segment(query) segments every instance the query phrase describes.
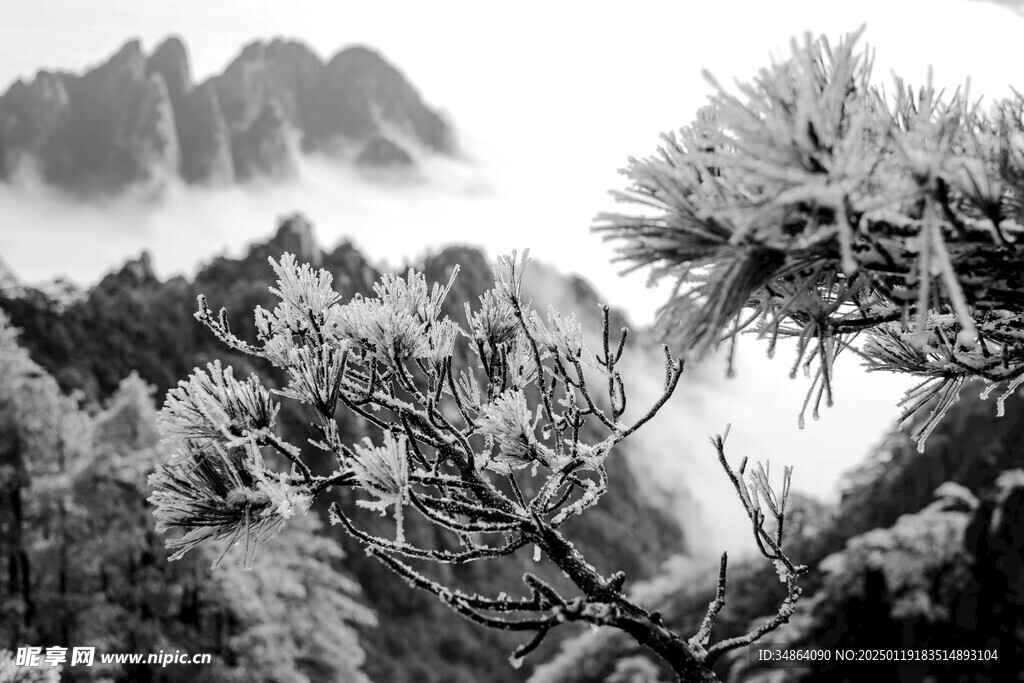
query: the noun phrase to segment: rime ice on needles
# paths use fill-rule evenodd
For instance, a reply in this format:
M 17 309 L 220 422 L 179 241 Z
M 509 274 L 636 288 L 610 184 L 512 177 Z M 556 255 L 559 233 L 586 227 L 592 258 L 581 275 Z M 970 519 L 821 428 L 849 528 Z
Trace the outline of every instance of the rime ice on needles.
M 517 253 L 514 249 L 511 254 L 499 256 L 494 270 L 495 282 L 495 292 L 501 298 L 508 302 L 519 301 L 524 272 L 530 261 L 529 249 L 525 249 L 520 259 L 517 260 Z
M 314 406 L 322 410 L 327 410 L 336 403 L 341 387 L 347 356 L 347 344 L 335 345 L 324 344 L 317 346 L 305 346 L 288 348 L 287 355 L 288 362 L 286 367 L 290 380 L 286 389 L 276 392 L 283 396 Z
M 456 341 L 462 331 L 458 324 L 450 320 L 440 320 L 431 325 L 427 333 L 427 339 L 428 351 L 424 357 L 434 368 L 440 368 L 446 360 L 451 358 L 454 354 Z
M 459 328 L 453 321 L 436 319 L 458 271 L 456 267 L 446 287 L 436 284 L 429 290 L 424 275 L 410 268 L 405 280 L 387 273 L 373 288 L 378 298 L 368 299 L 358 296 L 337 311 L 336 320 L 341 334 L 382 363 L 391 364 L 412 359 L 425 359 L 436 365 L 452 353 Z
M 473 340 L 490 346 L 490 352 L 495 353 L 497 348 L 512 341 L 517 334 L 518 326 L 512 305 L 504 298 L 500 297 L 495 290 L 489 290 L 479 297 L 480 304 L 475 312 L 471 311 L 469 303 L 465 303 L 465 313 L 469 328 L 468 336 Z
M 632 161 L 627 173 L 632 184 L 618 198 L 644 207 L 642 213 L 603 214 L 596 229 L 619 243 L 619 256 L 633 268 L 652 266 L 652 276 L 677 278 L 680 286 L 662 314 L 661 324 L 694 353 L 701 353 L 747 329 L 769 338 L 770 355 L 779 336 L 795 338 L 798 349 L 794 368 L 815 366 L 809 400 L 831 402 L 834 360 L 862 332 L 869 339 L 861 350 L 871 367 L 920 375 L 928 385 L 905 400 L 908 414 L 932 411 L 914 427 L 920 446 L 966 380 L 975 378 L 1008 386 L 1024 373 L 1024 323 L 1021 318 L 1024 289 L 1024 99 L 1019 93 L 984 110 L 962 90 L 947 96 L 928 85 L 915 90 L 898 79 L 890 93 L 871 84 L 871 53 L 856 49 L 857 33 L 832 46 L 824 39 L 793 44 L 792 57 L 765 69 L 734 93 L 721 86 L 694 123 L 666 139 L 657 156 Z
M 275 326 L 272 332 L 283 331 L 293 334 L 301 334 L 319 319 L 322 325 L 324 313 L 340 300 L 340 296 L 332 287 L 333 278 L 330 273 L 323 269 L 316 271 L 308 264 L 297 265 L 294 255 L 285 252 L 279 261 L 269 260 L 278 278 L 277 285 L 269 290 L 280 298 L 281 302 L 275 310 Z
M 187 381 L 181 381 L 176 388 L 168 392 L 165 404 L 160 413 L 160 424 L 164 434 L 181 439 L 202 442 L 225 439 L 229 441 L 251 438 L 273 429 L 279 406 L 271 400 L 269 391 L 262 386 L 255 374 L 243 382 L 236 381 L 231 367 L 223 368 L 218 360 L 207 365 L 206 371 L 197 368 Z
M 440 315 L 443 302 L 447 296 L 456 277 L 459 269 L 455 267 L 446 286 L 436 283 L 428 290 L 426 279 L 422 274 L 410 268 L 404 280 L 392 274 L 384 274 L 379 282 L 373 286 L 382 304 L 394 312 L 406 311 L 421 321 L 433 321 Z
M 397 529 L 397 542 L 404 543 L 403 506 L 408 502 L 409 492 L 408 455 L 405 435 L 395 438 L 393 433 L 389 431 L 385 433 L 382 446 L 375 446 L 368 438 L 364 440 L 364 445 L 356 445 L 354 449 L 356 457 L 352 460 L 352 468 L 362 488 L 377 499 L 373 501 L 362 500 L 356 501 L 359 506 L 385 513 L 386 508 L 393 505 Z
M 278 475 L 267 470 L 258 449 L 253 447 L 227 447 L 215 442 L 205 447 L 192 446 L 169 463 L 159 466 L 148 480 L 154 492 L 148 500 L 153 504 L 158 534 L 172 530 L 185 532 L 182 536 L 168 539 L 167 546 L 176 550 L 170 559 L 175 560 L 206 540 L 221 540 L 225 542 L 225 553 L 237 540 L 245 543 L 245 563 L 251 564 L 256 548 L 276 532 L 284 521 L 296 512 L 305 514 L 313 498 L 306 488 L 288 482 Z
M 558 353 L 565 357 L 578 359 L 582 357 L 584 349 L 582 327 L 577 321 L 575 313 L 570 313 L 568 317 L 561 316 L 553 307 L 549 306 L 546 326 L 542 325 L 538 319 L 534 316 L 534 327 L 538 332 L 538 341 L 548 348 L 552 353 Z
M 616 366 L 626 342 L 623 330 L 617 348 L 610 346 L 609 311 L 602 309 L 603 353 L 596 358 L 585 348 L 579 321 L 551 310 L 543 321 L 520 296 L 527 257 L 500 257 L 494 271 L 494 288 L 482 295 L 476 310 L 466 307 L 466 331 L 441 313 L 453 280 L 429 287 L 423 274 L 411 269 L 404 278 L 387 275 L 374 287 L 375 298 L 357 296 L 344 303 L 332 289 L 330 274 L 297 264 L 290 254 L 270 263 L 278 276 L 276 308 L 256 310 L 257 343 L 252 344 L 231 334 L 225 311 L 215 316 L 201 298 L 197 317 L 233 350 L 271 360 L 287 378 L 287 386 L 272 393 L 310 406 L 319 438 L 309 439 L 313 456 L 331 458 L 332 474 L 315 477 L 303 450 L 282 440 L 273 430 L 278 407 L 255 378 L 240 382 L 217 362 L 199 371 L 170 393 L 163 413 L 164 431 L 180 441 L 184 452 L 151 477 L 159 530 L 180 530 L 184 535 L 169 541 L 177 557 L 205 540 L 245 541 L 249 562 L 257 546 L 293 514 L 307 511 L 315 497 L 335 487 L 357 489 L 356 505 L 386 514 L 391 507 L 397 524 L 394 539 L 367 532 L 337 501 L 330 506 L 331 519 L 365 547 L 368 553 L 416 588 L 430 592 L 465 618 L 483 626 L 531 634 L 512 654 L 517 662 L 536 648 L 554 626 L 571 621 L 622 627 L 688 672 L 702 669 L 712 655 L 701 655 L 624 595 L 622 572 L 605 577 L 562 535 L 562 524 L 596 505 L 611 484 L 604 463 L 614 447 L 655 416 L 676 388 L 683 368 L 667 349 L 664 391 L 631 426 L 624 423 L 625 387 Z M 523 576 L 526 593 L 519 597 L 503 593 L 496 598 L 466 593 L 425 576 L 402 560 L 456 564 L 497 559 L 531 546 L 538 561 L 545 555 L 571 580 L 575 596 L 566 597 L 531 573 Z M 345 410 L 381 437 L 346 445 L 337 418 Z M 413 516 L 436 531 L 410 540 L 404 531 Z M 291 470 L 276 473 L 263 458 L 273 453 Z M 600 369 L 598 386 L 590 386 L 584 364 Z
M 517 388 L 504 392 L 481 409 L 477 422 L 477 433 L 494 441 L 498 449 L 498 454 L 494 459 L 487 462 L 486 466 L 501 472 L 508 472 L 512 469 L 529 465 L 538 446 L 534 433 L 535 427 L 524 393 Z
M 355 343 L 359 349 L 366 352 L 376 361 L 386 364 L 427 357 L 431 350 L 426 335 L 426 323 L 407 310 L 390 310 L 381 300 L 358 297 L 340 308 L 337 318 L 341 334 Z

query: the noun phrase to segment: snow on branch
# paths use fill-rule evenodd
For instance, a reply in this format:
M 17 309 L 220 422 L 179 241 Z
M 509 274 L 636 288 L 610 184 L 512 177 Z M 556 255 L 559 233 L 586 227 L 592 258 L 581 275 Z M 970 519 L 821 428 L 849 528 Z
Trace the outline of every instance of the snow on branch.
M 779 336 L 796 339 L 798 350 L 794 368 L 816 366 L 807 402 L 831 404 L 834 359 L 862 333 L 867 339 L 859 349 L 869 368 L 911 373 L 927 381 L 904 405 L 907 418 L 926 405 L 934 407 L 929 418 L 919 421 L 915 436 L 920 446 L 967 379 L 977 379 L 1013 392 L 1024 374 L 1024 97 L 1018 93 L 984 108 L 969 98 L 966 88 L 947 95 L 928 83 L 917 90 L 898 79 L 890 93 L 872 84 L 872 52 L 857 48 L 860 31 L 831 46 L 826 39 L 794 41 L 790 58 L 765 69 L 733 92 L 712 80 L 717 92 L 691 125 L 667 136 L 657 156 L 629 161 L 629 187 L 616 196 L 638 210 L 600 215 L 595 229 L 618 244 L 618 257 L 632 269 L 651 266 L 653 278 L 670 277 L 677 281 L 676 293 L 662 310 L 661 325 L 690 351 L 700 354 L 747 329 L 770 339 L 769 356 Z
M 365 546 L 366 551 L 415 587 L 432 593 L 463 617 L 486 627 L 527 632 L 532 636 L 512 654 L 514 664 L 538 646 L 553 627 L 571 620 L 622 628 L 663 656 L 687 680 L 708 680 L 715 650 L 706 648 L 711 625 L 694 646 L 623 595 L 624 573 L 602 575 L 559 530 L 567 521 L 596 505 L 610 485 L 605 463 L 619 443 L 654 417 L 677 387 L 684 365 L 665 348 L 664 392 L 635 422 L 625 423 L 626 382 L 617 368 L 628 335 L 624 328 L 613 345 L 608 307 L 602 307 L 602 347 L 596 355 L 586 347 L 576 315 L 539 314 L 520 295 L 528 254 L 500 258 L 494 270 L 495 285 L 466 310 L 466 327 L 442 315 L 442 304 L 453 283 L 429 286 L 422 274 L 411 269 L 404 278 L 387 275 L 374 287 L 375 296 L 342 301 L 331 289 L 331 275 L 299 264 L 288 253 L 270 264 L 278 275 L 275 310 L 256 309 L 257 342 L 239 340 L 228 328 L 225 313 L 214 316 L 203 298 L 196 316 L 231 348 L 271 361 L 282 370 L 288 385 L 271 392 L 254 377 L 242 382 L 216 361 L 170 391 L 160 417 L 163 432 L 179 444 L 180 454 L 151 477 L 159 530 L 180 533 L 168 541 L 178 557 L 206 540 L 246 543 L 248 557 L 295 512 L 305 513 L 315 498 L 337 486 L 356 490 L 355 506 L 394 515 L 395 534 L 379 535 L 367 530 L 351 507 L 334 502 L 329 517 Z M 530 547 L 553 562 L 570 580 L 576 594 L 567 596 L 531 574 L 524 576 L 525 595 L 473 596 L 420 574 L 419 564 L 491 561 Z M 309 406 L 320 438 L 304 449 L 287 442 L 276 432 L 276 396 Z M 774 561 L 789 562 L 781 552 L 781 531 L 788 481 L 779 499 L 769 492 L 766 471 L 743 500 L 761 500 L 778 521 L 778 536 L 768 537 L 762 526 L 757 540 Z M 340 410 L 361 417 L 377 432 L 360 443 L 343 444 L 336 419 Z M 328 458 L 337 469 L 328 476 L 313 476 L 312 457 Z M 436 535 L 404 533 L 413 518 L 440 531 Z M 788 563 L 794 581 L 800 572 Z

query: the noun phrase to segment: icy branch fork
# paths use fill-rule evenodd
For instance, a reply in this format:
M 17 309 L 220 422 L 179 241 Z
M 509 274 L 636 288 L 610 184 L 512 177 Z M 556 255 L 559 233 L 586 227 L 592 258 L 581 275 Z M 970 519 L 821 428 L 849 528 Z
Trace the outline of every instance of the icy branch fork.
M 242 382 L 217 363 L 199 370 L 170 393 L 161 415 L 164 432 L 182 444 L 180 455 L 153 475 L 155 513 L 161 529 L 184 529 L 185 537 L 168 541 L 182 553 L 208 539 L 246 542 L 247 556 L 293 512 L 305 512 L 315 499 L 338 486 L 363 492 L 355 505 L 395 515 L 394 539 L 371 534 L 337 500 L 329 505 L 331 521 L 359 540 L 370 554 L 412 586 L 432 593 L 464 618 L 487 627 L 531 634 L 510 656 L 516 665 L 558 624 L 576 621 L 622 629 L 665 659 L 683 681 L 712 681 L 711 664 L 727 650 L 742 646 L 787 620 L 799 595 L 797 579 L 805 571 L 783 553 L 783 525 L 791 471 L 786 470 L 781 496 L 775 496 L 761 467 L 743 484 L 745 464 L 735 473 L 725 461 L 723 436 L 712 442 L 749 515 L 758 547 L 777 567 L 790 592 L 776 617 L 745 636 L 709 644 L 714 620 L 725 604 L 726 558 L 723 554 L 717 594 L 698 633 L 688 640 L 671 631 L 659 615 L 628 599 L 622 571 L 606 576 L 589 563 L 560 529 L 566 522 L 595 505 L 610 486 L 604 462 L 614 447 L 653 418 L 675 391 L 684 368 L 666 346 L 663 393 L 638 419 L 625 424 L 625 383 L 617 367 L 628 335 L 624 327 L 613 345 L 608 307 L 601 306 L 602 346 L 597 356 L 584 346 L 581 325 L 549 309 L 545 320 L 520 297 L 528 253 L 513 254 L 497 260 L 494 288 L 481 296 L 476 311 L 467 306 L 465 328 L 441 313 L 459 269 L 453 268 L 447 285 L 429 288 L 423 275 L 411 269 L 405 278 L 385 275 L 374 288 L 376 298 L 356 297 L 342 305 L 328 272 L 297 264 L 291 254 L 270 262 L 278 277 L 276 310 L 256 309 L 257 345 L 233 335 L 223 309 L 215 315 L 201 296 L 196 317 L 231 349 L 269 361 L 289 378 L 284 389 L 266 390 L 255 375 Z M 525 591 L 520 597 L 472 595 L 428 578 L 413 564 L 469 562 L 503 557 L 529 546 L 555 564 L 578 592 L 571 596 L 530 572 L 523 576 Z M 277 395 L 311 406 L 318 438 L 303 449 L 276 434 Z M 449 534 L 457 550 L 419 545 L 403 533 L 410 514 Z M 338 411 L 354 414 L 378 430 L 381 438 L 348 445 L 339 439 Z M 336 463 L 335 472 L 320 477 L 309 464 L 309 451 Z M 264 457 L 277 452 L 291 471 L 272 471 Z M 763 525 L 770 515 L 776 524 L 771 532 Z

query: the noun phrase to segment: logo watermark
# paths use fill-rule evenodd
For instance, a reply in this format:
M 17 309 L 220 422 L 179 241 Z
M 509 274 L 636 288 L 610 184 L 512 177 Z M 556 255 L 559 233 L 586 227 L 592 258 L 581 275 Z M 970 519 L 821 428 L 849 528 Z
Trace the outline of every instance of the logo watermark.
M 162 668 L 169 665 L 208 664 L 212 663 L 212 654 L 208 653 L 191 654 L 176 650 L 172 652 L 160 651 L 156 653 L 101 653 L 97 655 L 95 647 L 76 647 L 70 648 L 53 646 L 48 648 L 36 647 L 19 647 L 15 653 L 14 664 L 20 667 L 43 668 L 47 667 L 54 668 L 66 665 L 71 667 L 82 666 L 91 667 L 96 663 L 105 664 L 128 664 L 137 665 L 142 664 L 157 665 Z

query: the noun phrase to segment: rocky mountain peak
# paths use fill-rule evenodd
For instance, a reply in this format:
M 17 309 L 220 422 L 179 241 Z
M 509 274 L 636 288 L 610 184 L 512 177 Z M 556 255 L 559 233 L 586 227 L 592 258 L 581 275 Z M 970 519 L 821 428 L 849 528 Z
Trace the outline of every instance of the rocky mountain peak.
M 391 65 L 375 50 L 366 46 L 351 46 L 340 51 L 327 63 L 327 69 L 336 75 L 355 80 L 362 80 L 366 85 L 374 86 L 385 83 L 390 79 L 401 78 L 401 74 Z
M 239 54 L 229 67 L 229 69 L 233 66 L 247 62 L 252 62 L 261 60 L 264 56 L 266 51 L 266 46 L 264 42 L 260 40 L 255 40 L 245 45 Z
M 279 259 L 284 252 L 293 254 L 299 263 L 308 263 L 315 267 L 320 267 L 323 262 L 323 253 L 315 237 L 312 224 L 303 214 L 295 213 L 279 219 L 277 231 L 268 241 L 252 244 L 248 253 L 240 263 L 246 273 L 253 277 L 261 274 L 265 277 L 268 269 L 267 262 L 268 258 Z
M 129 260 L 118 270 L 109 274 L 103 278 L 98 286 L 101 289 L 117 289 L 147 286 L 161 284 L 153 268 L 151 255 L 147 250 L 143 250 L 137 258 Z
M 192 88 L 191 70 L 187 50 L 184 44 L 178 37 L 173 36 L 168 38 L 156 48 L 147 61 L 147 72 L 152 73 L 159 73 L 163 78 L 172 101 L 177 109 L 180 105 L 184 97 Z
M 271 240 L 267 243 L 266 248 L 281 253 L 287 252 L 295 255 L 299 262 L 307 262 L 313 265 L 319 265 L 322 255 L 314 235 L 312 223 L 302 214 L 296 213 L 281 219 L 277 232 Z
M 235 173 L 230 132 L 224 119 L 217 90 L 212 82 L 208 81 L 188 92 L 180 109 L 176 109 L 175 116 L 182 156 L 181 163 L 182 178 L 189 183 L 203 183 L 211 185 L 224 185 L 235 181 Z
M 134 39 L 127 42 L 109 59 L 107 63 L 97 69 L 97 71 L 105 71 L 109 72 L 113 71 L 122 70 L 130 72 L 137 77 L 141 77 L 145 71 L 146 59 L 139 40 Z
M 424 104 L 419 94 L 398 70 L 373 49 L 361 45 L 345 49 L 336 54 L 326 66 L 323 96 L 327 106 L 338 112 L 334 133 L 356 139 L 369 139 L 383 132 L 385 122 L 409 135 L 434 151 L 451 152 L 454 146 L 449 126 L 439 115 Z
M 455 143 L 448 123 L 425 104 L 416 90 L 394 66 L 370 47 L 342 49 L 327 64 L 303 42 L 278 38 L 248 44 L 223 72 L 198 85 L 193 83 L 187 47 L 179 37 L 169 37 L 147 56 L 138 40 L 127 41 L 108 61 L 79 75 L 41 73 L 30 81 L 15 83 L 0 100 L 0 181 L 10 180 L 24 163 L 31 164 L 47 182 L 83 195 L 109 194 L 139 183 L 160 184 L 179 178 L 187 183 L 220 184 L 258 177 L 283 178 L 295 175 L 299 152 L 320 152 L 369 166 L 410 166 L 423 154 L 452 153 Z

